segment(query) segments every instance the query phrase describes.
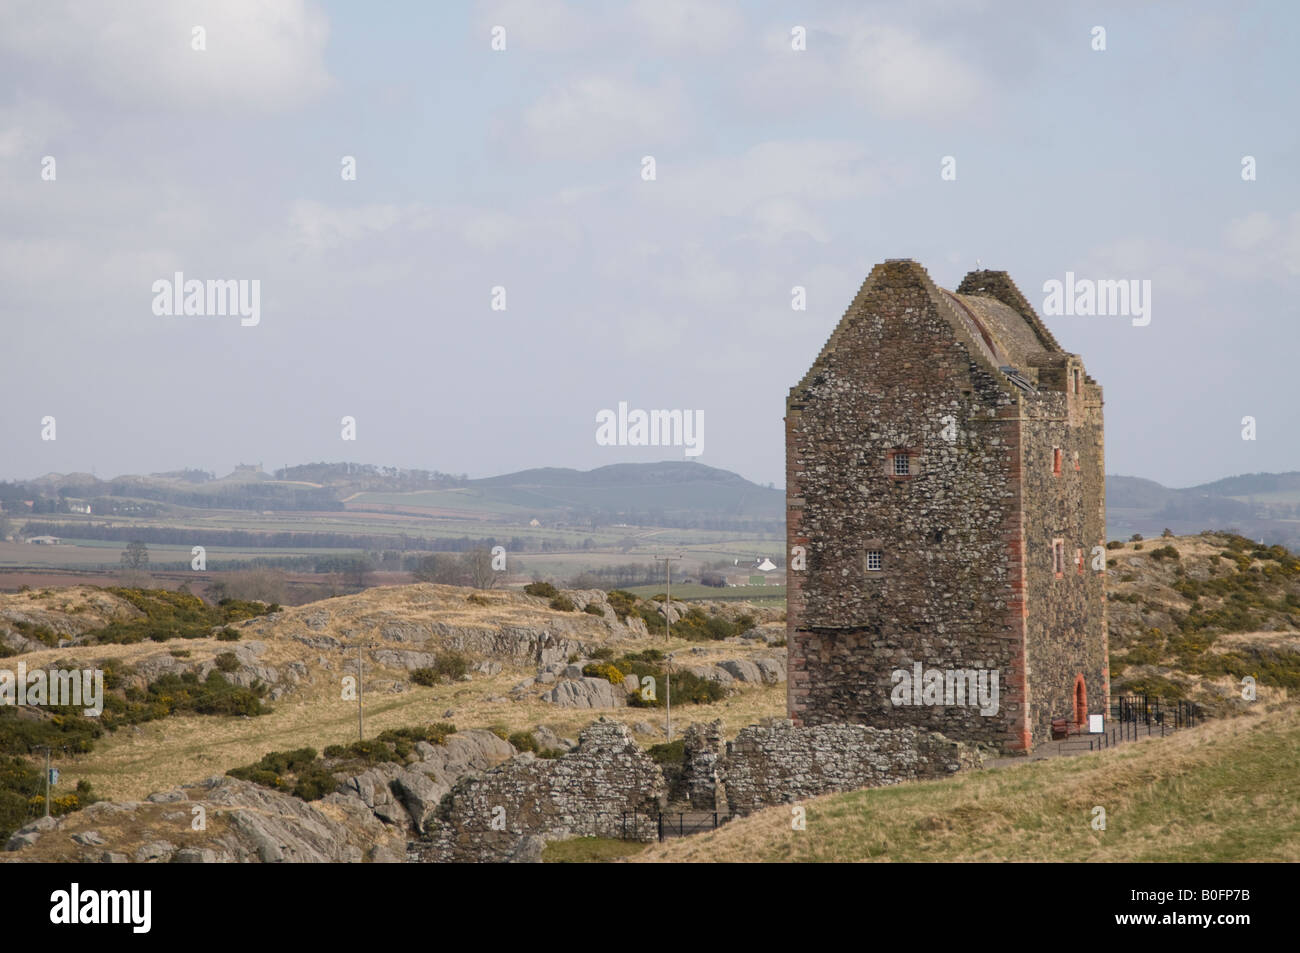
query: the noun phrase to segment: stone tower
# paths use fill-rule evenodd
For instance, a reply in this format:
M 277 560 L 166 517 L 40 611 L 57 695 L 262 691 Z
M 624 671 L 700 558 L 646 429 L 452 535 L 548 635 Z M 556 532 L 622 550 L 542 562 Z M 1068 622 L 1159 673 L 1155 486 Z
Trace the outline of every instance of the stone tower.
M 1048 738 L 1054 717 L 1084 725 L 1089 713 L 1104 713 L 1110 689 L 1104 592 L 1105 540 L 1102 389 L 1086 372 L 1079 356 L 1064 351 L 1005 272 L 969 273 L 954 293 L 938 288 L 918 263 L 892 259 L 874 268 L 804 378 L 789 393 L 786 419 L 787 486 L 789 714 L 798 724 L 857 723 L 881 727 L 916 726 L 1012 752 L 1027 752 Z

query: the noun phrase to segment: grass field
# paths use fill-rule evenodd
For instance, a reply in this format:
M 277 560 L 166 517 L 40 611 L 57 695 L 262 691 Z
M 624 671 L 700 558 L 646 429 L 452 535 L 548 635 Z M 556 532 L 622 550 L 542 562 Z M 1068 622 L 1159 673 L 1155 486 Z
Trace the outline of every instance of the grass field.
M 1300 861 L 1300 711 L 1285 702 L 1268 712 L 1213 722 L 1166 738 L 1134 742 L 1111 750 L 971 772 L 940 781 L 907 784 L 826 796 L 805 802 L 806 830 L 792 830 L 792 808 L 779 806 L 730 823 L 715 832 L 656 845 L 634 857 L 634 861 L 767 861 L 771 862 L 952 861 L 1191 862 Z M 1106 810 L 1106 830 L 1093 829 L 1097 806 Z

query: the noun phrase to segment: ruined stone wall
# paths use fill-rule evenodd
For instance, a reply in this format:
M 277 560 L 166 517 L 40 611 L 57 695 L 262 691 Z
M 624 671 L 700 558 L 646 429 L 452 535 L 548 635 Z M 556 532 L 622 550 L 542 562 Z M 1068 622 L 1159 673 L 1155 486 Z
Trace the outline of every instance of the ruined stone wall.
M 580 733 L 578 747 L 560 759 L 539 759 L 521 755 L 477 777 L 464 779 L 451 789 L 440 806 L 437 824 L 428 840 L 415 850 L 426 861 L 497 862 L 519 858 L 527 840 L 565 835 L 615 837 L 626 835 L 643 840 L 654 840 L 654 827 L 643 817 L 639 831 L 624 825 L 622 812 L 655 810 L 666 789 L 662 772 L 634 741 L 625 725 L 601 719 Z
M 691 723 L 683 736 L 683 760 L 682 787 L 685 798 L 692 811 L 727 811 L 725 784 L 722 779 L 727 746 L 721 720 L 715 720 L 707 724 Z
M 1034 745 L 1050 739 L 1050 720 L 1060 717 L 1075 718 L 1074 688 L 1077 675 L 1084 676 L 1088 713 L 1105 712 L 1109 683 L 1103 588 L 1105 553 L 1101 555 L 1102 571 L 1094 570 L 1094 547 L 1105 545 L 1103 430 L 1100 387 L 1080 380 L 1080 393 L 1075 396 L 1066 373 L 1060 392 L 1044 392 L 1028 403 L 1024 431 L 1025 524 L 1027 567 L 1027 658 L 1030 675 L 1030 718 Z M 1054 569 L 1053 540 L 1064 542 L 1064 572 L 1058 577 Z M 1054 448 L 1062 449 L 1061 474 L 1054 474 Z
M 909 728 L 879 729 L 858 725 L 824 725 L 800 728 L 789 722 L 780 722 L 767 727 L 751 726 L 744 729 L 729 747 L 722 774 L 732 814 L 747 814 L 773 805 L 796 802 L 827 793 L 893 784 L 903 781 L 945 777 L 961 769 L 979 767 L 979 752 L 934 733 Z
M 968 334 L 919 264 L 893 261 L 876 267 L 804 381 L 792 391 L 787 407 L 787 544 L 807 551 L 807 570 L 788 572 L 788 711 L 797 724 L 856 723 L 885 727 L 922 726 L 960 739 L 1011 748 L 1026 744 L 1020 498 L 1019 393 L 981 357 L 987 350 L 974 333 Z M 935 669 L 996 669 L 1000 674 L 1000 711 L 990 718 L 966 706 L 895 706 L 891 701 L 894 669 L 911 670 L 914 661 Z M 891 451 L 907 450 L 915 475 L 896 479 L 888 469 Z M 866 570 L 867 549 L 884 552 L 881 572 Z M 944 439 L 945 417 L 951 417 L 953 440 Z

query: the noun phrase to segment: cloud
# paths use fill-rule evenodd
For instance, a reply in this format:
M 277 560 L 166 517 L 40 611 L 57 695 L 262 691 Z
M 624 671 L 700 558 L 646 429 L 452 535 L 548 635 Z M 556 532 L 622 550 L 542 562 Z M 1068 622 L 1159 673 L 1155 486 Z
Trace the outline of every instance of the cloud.
M 845 98 L 878 117 L 940 120 L 964 113 L 972 104 L 989 95 L 989 80 L 951 44 L 927 38 L 909 28 L 873 21 L 855 15 L 806 23 L 807 49 L 798 52 L 791 48 L 791 24 L 776 25 L 764 32 L 765 64 L 744 77 L 751 103 L 788 105 L 818 103 L 843 104 Z
M 329 30 L 328 20 L 312 0 L 206 0 L 188 5 L 164 0 L 136 0 L 130 3 L 77 3 L 72 0 L 20 0 L 0 6 L 0 52 L 20 67 L 24 80 L 35 88 L 50 89 L 71 83 L 74 97 L 89 95 L 129 108 L 234 109 L 268 113 L 294 107 L 322 93 L 331 83 L 323 58 Z M 191 45 L 195 26 L 206 31 L 206 50 L 197 52 Z
M 737 3 L 700 0 L 635 0 L 627 9 L 630 27 L 638 40 L 645 42 L 662 52 L 698 54 L 719 52 L 734 47 L 741 37 L 744 25 Z
M 589 11 L 580 11 L 562 0 L 498 0 L 478 4 L 477 20 L 484 49 L 488 49 L 492 28 L 500 26 L 506 30 L 506 51 L 564 53 L 580 50 L 590 46 L 599 34 L 597 16 Z
M 288 229 L 292 246 L 312 254 L 319 254 L 355 244 L 397 229 L 416 231 L 431 228 L 434 222 L 434 214 L 431 208 L 420 205 L 371 204 L 347 207 L 333 206 L 314 200 L 299 200 L 289 210 Z
M 1242 271 L 1261 275 L 1282 270 L 1291 276 L 1300 275 L 1300 210 L 1296 210 L 1285 221 L 1265 212 L 1256 212 L 1231 221 L 1225 229 L 1224 238 L 1227 245 L 1239 253 L 1238 264 Z
M 549 157 L 601 158 L 626 150 L 637 159 L 681 138 L 688 127 L 686 100 L 679 82 L 671 79 L 653 85 L 606 75 L 589 75 L 569 80 L 550 89 L 524 113 L 522 124 L 525 140 L 536 153 Z
M 859 144 L 830 140 L 779 140 L 759 143 L 740 155 L 697 160 L 677 169 L 661 162 L 657 187 L 663 191 L 652 200 L 670 204 L 676 214 L 694 217 L 739 216 L 748 223 L 747 231 L 773 241 L 792 233 L 805 233 L 820 241 L 828 240 L 829 232 L 812 210 L 815 205 L 857 200 L 882 193 L 898 176 Z

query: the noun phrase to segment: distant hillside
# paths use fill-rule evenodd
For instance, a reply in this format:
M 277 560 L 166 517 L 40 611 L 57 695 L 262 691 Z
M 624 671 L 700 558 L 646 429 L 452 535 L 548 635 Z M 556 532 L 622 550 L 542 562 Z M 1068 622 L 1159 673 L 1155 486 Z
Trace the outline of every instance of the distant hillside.
M 1241 679 L 1248 674 L 1257 680 L 1261 697 L 1265 691 L 1300 691 L 1300 558 L 1280 546 L 1262 546 L 1239 535 L 1204 533 L 1196 536 L 1149 539 L 1112 545 L 1107 551 L 1107 591 L 1112 693 L 1151 693 L 1167 697 L 1193 699 L 1215 715 L 1241 709 Z
M 614 464 L 589 470 L 543 467 L 478 479 L 434 470 L 406 469 L 348 462 L 303 464 L 265 473 L 259 465 L 241 466 L 221 478 L 194 469 L 102 480 L 88 474 L 49 474 L 27 481 L 0 484 L 0 507 L 20 515 L 75 513 L 76 501 L 89 502 L 95 516 L 159 516 L 192 509 L 296 511 L 365 510 L 436 518 L 555 525 L 608 526 L 622 524 L 689 528 L 753 530 L 780 535 L 784 529 L 784 489 L 758 485 L 733 472 L 689 461 Z M 1188 488 L 1170 488 L 1152 480 L 1120 475 L 1107 475 L 1107 536 L 1124 539 L 1135 533 L 1153 537 L 1167 528 L 1182 536 L 1213 529 L 1233 530 L 1254 540 L 1300 550 L 1300 472 L 1239 475 Z
M 1254 540 L 1300 550 L 1300 471 L 1277 474 L 1252 474 L 1231 477 L 1202 485 L 1179 489 L 1169 488 L 1151 480 L 1115 475 L 1107 475 L 1107 527 L 1110 538 L 1126 538 L 1136 532 L 1151 537 L 1167 528 L 1179 535 L 1190 535 L 1209 529 L 1230 529 Z

